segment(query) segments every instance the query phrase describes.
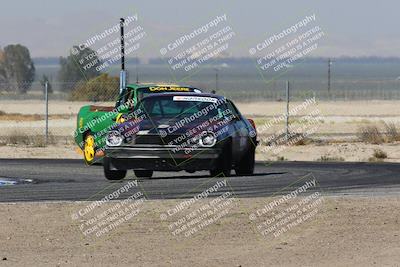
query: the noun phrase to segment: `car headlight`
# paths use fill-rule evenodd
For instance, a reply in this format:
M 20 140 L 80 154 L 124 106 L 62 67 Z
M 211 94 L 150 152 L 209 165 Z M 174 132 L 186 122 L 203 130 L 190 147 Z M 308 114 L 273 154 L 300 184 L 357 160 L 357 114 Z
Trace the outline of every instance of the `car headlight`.
M 123 140 L 123 138 L 119 131 L 110 131 L 107 136 L 106 143 L 106 145 L 111 147 L 114 146 L 120 146 L 122 144 Z
M 204 147 L 211 147 L 215 145 L 217 140 L 217 139 L 214 133 L 212 132 L 203 132 L 202 136 L 200 137 L 199 144 Z

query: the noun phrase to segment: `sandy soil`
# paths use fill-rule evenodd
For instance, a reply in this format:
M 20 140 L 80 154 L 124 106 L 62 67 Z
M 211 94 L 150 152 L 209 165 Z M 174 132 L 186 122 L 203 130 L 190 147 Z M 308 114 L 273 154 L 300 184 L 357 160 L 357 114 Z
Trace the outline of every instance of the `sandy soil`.
M 40 203 L 0 204 L 0 266 L 189 266 L 397 266 L 400 260 L 399 197 L 352 198 L 324 197 L 324 201 L 318 208 L 318 213 L 313 217 L 275 238 L 263 237 L 249 218 L 249 214 L 269 202 L 271 198 L 260 198 L 238 199 L 226 215 L 190 237 L 174 237 L 168 227 L 169 221 L 161 221 L 160 213 L 178 204 L 177 200 L 159 201 L 145 201 L 136 216 L 103 236 L 87 239 L 79 229 L 79 222 L 70 218 L 72 214 L 89 203 Z
M 273 148 L 264 146 L 257 149 L 256 160 L 269 160 L 273 161 L 278 159 L 278 157 L 285 159 L 283 160 L 298 161 L 318 161 L 325 157 L 325 160 L 340 161 L 365 162 L 372 160 L 373 155 L 375 150 L 381 150 L 387 154 L 387 158 L 380 160 L 387 162 L 400 162 L 400 152 L 399 148 L 400 144 L 399 142 L 395 143 L 375 145 L 376 144 L 367 144 L 359 142 L 346 142 L 348 143 L 343 143 L 324 145 L 309 144 L 300 146 L 283 146 L 275 149 Z
M 400 115 L 400 109 L 397 108 L 400 101 L 393 101 L 373 100 L 371 101 L 343 101 L 317 102 L 316 107 L 322 112 L 320 113 L 326 116 L 359 116 L 363 117 L 378 116 L 396 116 Z M 238 107 L 243 114 L 261 116 L 275 116 L 280 113 L 285 113 L 286 109 L 286 102 L 253 102 L 251 103 L 237 103 Z M 302 102 L 291 102 L 290 105 L 291 108 L 299 105 Z M 306 114 L 309 109 L 303 109 L 297 114 L 302 115 Z
M 38 100 L 7 100 L 3 101 L 0 101 L 0 110 L 9 113 L 34 114 L 45 114 L 45 102 Z M 81 102 L 79 101 L 75 102 L 55 100 L 51 100 L 49 103 L 49 114 L 77 114 L 79 110 L 82 106 L 90 104 L 95 104 L 90 102 Z M 95 105 L 115 106 L 115 103 L 109 102 L 96 102 Z
M 396 116 L 400 115 L 400 109 L 398 109 L 399 101 L 394 101 L 374 100 L 372 101 L 343 101 L 317 102 L 316 106 L 320 109 L 322 114 L 329 116 Z M 286 104 L 283 102 L 271 102 L 264 101 L 266 102 L 259 102 L 243 103 L 237 102 L 236 104 L 243 114 L 261 116 L 274 116 L 280 113 L 285 113 Z M 44 101 L 34 100 L 14 100 L 0 101 L 0 110 L 9 113 L 34 114 L 44 114 L 45 110 Z M 88 102 L 49 101 L 49 114 L 77 114 L 81 106 L 94 103 Z M 103 105 L 112 106 L 115 104 L 111 102 L 97 102 L 96 105 Z M 290 106 L 294 107 L 302 103 L 300 102 L 291 102 Z M 303 110 L 298 114 L 304 114 L 307 112 Z
M 78 159 L 84 159 L 80 151 L 77 146 L 73 145 L 50 145 L 46 147 L 35 147 L 23 146 L 17 145 L 19 146 L 6 145 L 8 146 L 0 146 L 0 158 L 42 158 L 47 159 L 55 158 Z

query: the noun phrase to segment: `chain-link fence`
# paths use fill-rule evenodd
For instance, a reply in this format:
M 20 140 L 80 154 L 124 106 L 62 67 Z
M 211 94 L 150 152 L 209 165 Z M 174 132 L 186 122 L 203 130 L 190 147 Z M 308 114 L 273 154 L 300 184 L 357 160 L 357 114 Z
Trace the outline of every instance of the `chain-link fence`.
M 58 83 L 51 82 L 47 84 L 48 94 L 48 98 L 46 102 L 45 83 L 35 82 L 30 85 L 28 91 L 23 94 L 19 93 L 15 84 L 7 84 L 8 87 L 0 87 L 0 106 L 0 144 L 22 144 L 40 146 L 44 146 L 48 143 L 56 143 L 71 144 L 73 141 L 73 133 L 76 128 L 77 113 L 82 106 L 93 104 L 99 105 L 114 106 L 119 92 L 118 84 L 119 84 L 117 77 L 114 81 L 100 82 L 80 82 Z

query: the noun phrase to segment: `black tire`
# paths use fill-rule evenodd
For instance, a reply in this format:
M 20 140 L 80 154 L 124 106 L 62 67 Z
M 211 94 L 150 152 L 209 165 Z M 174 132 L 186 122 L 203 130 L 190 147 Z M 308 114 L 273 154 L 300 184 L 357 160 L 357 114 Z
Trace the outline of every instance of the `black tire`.
M 250 143 L 250 147 L 246 154 L 245 154 L 241 160 L 237 165 L 235 169 L 235 173 L 238 175 L 242 176 L 243 175 L 250 175 L 254 174 L 255 158 L 255 147 L 251 144 Z
M 211 170 L 210 169 L 210 174 L 212 177 L 219 176 L 229 177 L 231 175 L 232 163 L 232 154 L 231 142 L 228 142 L 225 146 L 223 152 L 217 160 L 217 164 L 215 169 Z
M 84 160 L 87 165 L 91 165 L 96 162 L 95 161 L 96 150 L 97 150 L 94 140 L 94 136 L 91 132 L 87 132 L 84 136 L 83 147 L 83 156 Z M 88 141 L 89 138 L 92 138 L 92 146 L 91 150 L 93 151 L 87 151 Z
M 135 176 L 139 178 L 151 178 L 153 174 L 153 171 L 151 170 L 134 170 Z
M 103 166 L 105 177 L 109 180 L 120 180 L 124 179 L 127 173 L 127 171 L 125 170 L 111 170 L 110 167 L 110 159 L 106 157 L 104 158 L 103 159 Z

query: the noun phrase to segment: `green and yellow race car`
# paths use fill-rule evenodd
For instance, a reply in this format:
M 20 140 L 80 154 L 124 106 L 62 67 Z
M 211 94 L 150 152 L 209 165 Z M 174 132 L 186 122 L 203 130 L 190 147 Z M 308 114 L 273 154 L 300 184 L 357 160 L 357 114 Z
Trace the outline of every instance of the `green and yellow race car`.
M 112 130 L 117 124 L 124 122 L 122 115 L 127 113 L 133 110 L 138 102 L 144 97 L 151 94 L 155 94 L 175 92 L 184 93 L 184 92 L 193 93 L 202 93 L 200 89 L 192 87 L 167 84 L 145 84 L 142 83 L 138 84 L 128 84 L 125 89 L 121 91 L 116 102 L 115 106 L 105 106 L 87 105 L 82 107 L 79 111 L 77 118 L 77 128 L 74 134 L 75 141 L 79 148 L 83 153 L 84 160 L 88 164 L 94 163 L 96 157 L 100 157 L 104 155 L 105 139 L 107 135 L 108 131 Z

